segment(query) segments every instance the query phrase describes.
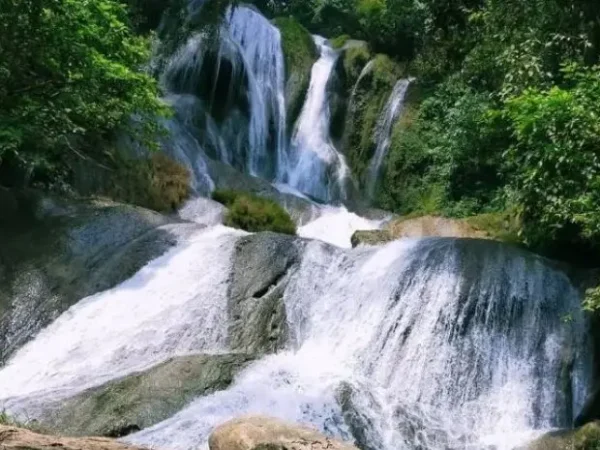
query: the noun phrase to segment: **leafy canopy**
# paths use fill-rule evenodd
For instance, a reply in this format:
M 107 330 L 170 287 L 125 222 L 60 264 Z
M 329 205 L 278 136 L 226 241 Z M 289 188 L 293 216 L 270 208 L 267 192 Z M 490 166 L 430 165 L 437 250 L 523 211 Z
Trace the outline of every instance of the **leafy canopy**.
M 143 118 L 163 110 L 157 96 L 156 82 L 141 71 L 149 56 L 147 40 L 134 35 L 128 26 L 127 10 L 119 1 L 111 0 L 3 0 L 0 10 L 0 162 L 0 177 L 33 178 L 53 177 L 64 168 L 64 154 L 73 152 L 93 154 L 97 140 L 124 123 L 134 112 L 147 127 L 141 127 L 148 132 L 151 122 Z

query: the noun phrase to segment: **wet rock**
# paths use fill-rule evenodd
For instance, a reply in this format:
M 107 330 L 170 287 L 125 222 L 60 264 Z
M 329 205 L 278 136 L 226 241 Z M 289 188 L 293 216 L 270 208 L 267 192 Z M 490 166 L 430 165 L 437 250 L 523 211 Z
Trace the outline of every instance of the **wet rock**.
M 291 424 L 275 419 L 257 416 L 250 416 L 231 421 L 217 428 L 212 434 L 209 440 L 209 450 L 332 450 L 359 450 L 352 445 L 325 436 L 312 429 L 297 425 Z
M 38 434 L 31 431 L 10 426 L 6 426 L 0 425 L 0 447 L 4 450 L 54 450 L 58 448 L 65 450 L 140 450 L 142 447 L 133 447 L 110 439 L 102 438 L 68 438 Z
M 229 355 L 203 355 L 178 357 L 147 370 L 84 392 L 62 403 L 48 409 L 39 421 L 43 427 L 64 434 L 74 436 L 96 435 L 112 437 L 122 437 L 153 425 L 167 419 L 180 410 L 194 399 L 228 387 L 237 373 L 253 360 L 253 356 L 242 354 Z
M 283 347 L 287 338 L 286 316 L 283 295 L 292 272 L 300 262 L 302 241 L 298 238 L 270 233 L 261 233 L 241 238 L 236 245 L 231 281 L 228 295 L 230 323 L 229 330 L 230 348 L 234 351 L 240 351 L 248 353 L 272 353 Z
M 177 242 L 178 236 L 191 232 L 197 225 L 184 224 L 175 219 L 144 209 L 101 200 L 68 201 L 41 195 L 35 192 L 12 192 L 4 190 L 0 203 L 13 205 L 12 214 L 0 220 L 0 306 L 0 364 L 35 334 L 82 298 L 113 287 L 129 278 L 151 260 L 161 255 Z
M 381 437 L 377 434 L 372 420 L 363 411 L 363 409 L 374 410 L 380 408 L 376 401 L 369 395 L 366 389 L 363 390 L 362 400 L 368 402 L 367 408 L 363 408 L 359 405 L 360 401 L 357 397 L 357 391 L 350 383 L 342 383 L 336 393 L 336 398 L 341 408 L 344 421 L 352 434 L 358 447 L 362 450 L 377 450 L 383 447 Z
M 526 450 L 597 450 L 600 446 L 600 422 L 594 422 L 575 430 L 567 430 L 550 433 L 533 442 L 526 447 Z

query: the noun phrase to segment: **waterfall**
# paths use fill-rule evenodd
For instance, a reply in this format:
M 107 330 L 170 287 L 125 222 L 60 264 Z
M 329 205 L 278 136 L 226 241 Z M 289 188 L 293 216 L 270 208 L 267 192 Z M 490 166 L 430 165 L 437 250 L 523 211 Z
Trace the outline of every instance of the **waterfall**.
M 317 199 L 327 202 L 346 199 L 347 195 L 345 188 L 350 172 L 344 157 L 335 148 L 329 135 L 330 123 L 330 111 L 327 99 L 327 83 L 332 73 L 338 54 L 324 39 L 315 35 L 314 40 L 320 52 L 320 57 L 312 68 L 310 84 L 305 103 L 300 115 L 290 146 L 290 166 L 287 171 L 286 181 L 294 188 Z
M 236 238 L 245 233 L 220 226 L 197 232 L 187 238 L 176 248 L 149 264 L 128 281 L 115 288 L 80 301 L 18 352 L 17 356 L 0 372 L 0 399 L 4 399 L 5 407 L 11 407 L 10 397 L 26 397 L 60 399 L 85 389 L 161 362 L 175 355 L 201 351 L 207 353 L 223 351 L 226 337 L 226 284 L 231 254 Z M 31 402 L 21 400 L 18 409 L 32 415 Z
M 193 115 L 188 119 L 214 124 L 211 130 L 201 126 L 199 135 L 201 139 L 207 131 L 210 137 L 217 131 L 223 144 L 215 149 L 214 140 L 208 143 L 201 141 L 200 145 L 206 149 L 210 156 L 249 174 L 275 180 L 282 167 L 287 165 L 286 118 L 284 90 L 285 76 L 280 32 L 264 16 L 248 7 L 240 6 L 228 11 L 216 48 L 207 37 L 201 34 L 193 35 L 170 59 L 161 78 L 164 89 L 170 96 L 181 94 L 195 96 L 203 105 L 204 113 Z M 192 5 L 190 14 L 197 14 L 198 5 Z M 210 117 L 209 123 L 204 116 Z M 175 104 L 175 111 L 180 111 Z
M 269 177 L 269 173 L 265 172 L 265 168 L 269 166 L 269 156 L 268 149 L 271 144 L 276 148 L 277 168 L 285 166 L 287 152 L 285 139 L 286 121 L 284 86 L 285 82 L 284 63 L 280 33 L 278 29 L 269 23 L 267 19 L 257 12 L 247 7 L 241 6 L 228 13 L 229 19 L 229 27 L 233 41 L 237 43 L 242 50 L 249 80 L 250 92 L 250 143 L 251 151 L 249 161 L 249 171 L 251 175 Z M 275 141 L 271 143 L 269 139 L 269 131 L 274 128 Z
M 383 111 L 378 123 L 375 136 L 376 142 L 376 150 L 369 166 L 366 185 L 368 197 L 372 199 L 374 196 L 377 183 L 381 168 L 390 146 L 393 127 L 402 112 L 404 104 L 404 100 L 411 81 L 406 79 L 402 79 L 397 82 Z
M 513 449 L 544 430 L 567 426 L 584 401 L 587 372 L 587 351 L 579 295 L 565 275 L 544 259 L 503 244 L 485 241 L 435 238 L 397 241 L 379 248 L 343 250 L 315 241 L 305 244 L 300 265 L 291 271 L 283 296 L 290 335 L 285 351 L 262 357 L 243 371 L 229 388 L 198 399 L 174 416 L 125 440 L 137 444 L 176 450 L 205 448 L 211 429 L 229 419 L 244 414 L 266 414 L 316 426 L 331 435 L 358 440 L 363 448 L 384 450 Z M 241 233 L 219 226 L 196 232 L 169 253 L 151 263 L 130 280 L 113 289 L 81 301 L 17 353 L 0 372 L 0 403 L 11 412 L 25 411 L 34 418 L 36 402 L 57 400 L 180 354 L 227 352 L 227 290 L 232 251 Z

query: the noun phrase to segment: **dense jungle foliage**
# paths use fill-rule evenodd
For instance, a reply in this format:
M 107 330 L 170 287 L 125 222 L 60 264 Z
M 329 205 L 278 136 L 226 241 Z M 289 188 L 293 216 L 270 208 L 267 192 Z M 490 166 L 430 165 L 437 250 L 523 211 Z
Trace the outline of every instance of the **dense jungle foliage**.
M 600 214 L 597 207 L 600 196 L 600 2 L 593 0 L 253 0 L 254 4 L 270 17 L 293 17 L 313 33 L 321 33 L 341 47 L 349 38 L 366 40 L 374 53 L 385 54 L 408 67 L 408 73 L 416 78 L 405 113 L 397 125 L 376 200 L 378 206 L 403 214 L 432 213 L 462 217 L 483 213 L 510 212 L 519 217 L 523 241 L 554 256 L 568 257 L 569 252 L 577 253 L 573 259 L 597 261 L 600 247 Z M 37 183 L 45 186 L 68 185 L 74 169 L 71 161 L 81 159 L 110 164 L 103 141 L 116 130 L 126 126 L 133 112 L 145 126 L 134 129 L 151 132 L 155 121 L 143 119 L 165 113 L 158 99 L 156 81 L 142 71 L 149 58 L 150 38 L 164 12 L 182 0 L 2 0 L 0 11 L 0 180 L 2 184 Z M 231 0 L 205 0 L 205 23 L 217 23 Z
M 553 256 L 597 262 L 600 239 L 600 215 L 598 211 L 600 196 L 600 2 L 593 0 L 427 0 L 420 2 L 409 0 L 293 0 L 263 4 L 272 14 L 289 14 L 299 18 L 312 32 L 367 40 L 373 49 L 409 63 L 409 73 L 417 78 L 406 112 L 396 127 L 377 201 L 379 206 L 404 214 L 434 213 L 462 217 L 483 213 L 511 211 L 520 218 L 524 242 Z

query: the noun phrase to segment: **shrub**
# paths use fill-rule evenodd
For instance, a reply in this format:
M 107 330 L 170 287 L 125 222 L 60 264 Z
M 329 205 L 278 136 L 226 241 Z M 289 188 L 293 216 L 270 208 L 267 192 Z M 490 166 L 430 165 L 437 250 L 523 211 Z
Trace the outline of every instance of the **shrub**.
M 225 205 L 229 210 L 225 217 L 225 225 L 235 228 L 242 229 L 251 232 L 273 231 L 278 233 L 296 235 L 296 228 L 294 223 L 289 214 L 280 206 L 276 202 L 249 194 L 230 190 L 220 190 L 213 193 L 213 199 Z
M 177 210 L 189 196 L 190 190 L 190 174 L 187 168 L 172 160 L 162 153 L 156 152 L 146 159 L 127 159 L 119 158 L 116 164 L 117 168 L 111 173 L 105 186 L 101 188 L 99 193 L 116 200 L 144 207 L 163 212 L 167 212 Z

